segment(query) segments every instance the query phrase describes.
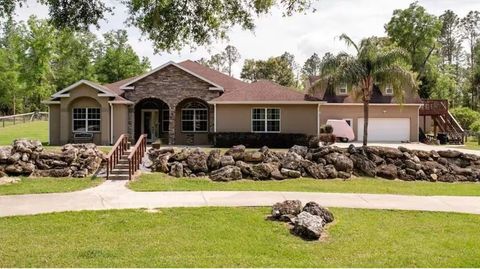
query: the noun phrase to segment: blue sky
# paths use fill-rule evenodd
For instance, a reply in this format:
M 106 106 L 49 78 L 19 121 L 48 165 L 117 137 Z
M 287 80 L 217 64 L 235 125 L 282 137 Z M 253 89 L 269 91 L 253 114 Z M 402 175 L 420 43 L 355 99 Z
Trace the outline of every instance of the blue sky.
M 102 21 L 100 30 L 92 29 L 95 33 L 100 34 L 109 30 L 122 28 L 128 31 L 130 43 L 139 55 L 148 57 L 154 67 L 171 60 L 178 61 L 189 59 L 195 60 L 220 51 L 228 44 L 235 45 L 243 58 L 234 67 L 234 75 L 238 76 L 244 60 L 249 58 L 262 59 L 279 55 L 286 51 L 295 55 L 297 62 L 301 65 L 314 51 L 321 55 L 328 51 L 333 52 L 348 50 L 337 38 L 341 33 L 346 33 L 356 41 L 367 36 L 384 36 L 384 25 L 389 21 L 394 9 L 405 8 L 413 1 L 407 0 L 320 0 L 315 3 L 316 13 L 299 14 L 289 17 L 282 17 L 280 10 L 274 10 L 269 14 L 256 18 L 256 28 L 253 32 L 235 28 L 230 31 L 230 41 L 217 42 L 208 47 L 202 47 L 194 49 L 186 48 L 178 52 L 155 54 L 150 42 L 141 36 L 140 32 L 135 28 L 129 28 L 124 23 L 126 16 L 126 8 L 114 0 L 108 0 L 109 4 L 115 7 L 115 15 L 107 17 L 107 21 Z M 432 14 L 441 15 L 445 9 L 451 9 L 460 16 L 464 16 L 471 10 L 480 10 L 480 0 L 427 0 L 418 2 Z M 47 15 L 47 8 L 36 3 L 36 1 L 27 0 L 27 5 L 17 11 L 17 19 L 26 20 L 31 14 L 44 19 Z

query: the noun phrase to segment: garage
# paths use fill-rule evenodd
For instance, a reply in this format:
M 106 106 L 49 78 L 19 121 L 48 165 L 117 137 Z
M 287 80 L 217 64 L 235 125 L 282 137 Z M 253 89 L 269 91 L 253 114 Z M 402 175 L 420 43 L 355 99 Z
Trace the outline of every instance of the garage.
M 375 142 L 391 142 L 410 141 L 410 118 L 369 118 L 368 135 L 368 141 Z M 359 141 L 363 141 L 364 118 L 358 118 L 358 129 L 357 136 Z

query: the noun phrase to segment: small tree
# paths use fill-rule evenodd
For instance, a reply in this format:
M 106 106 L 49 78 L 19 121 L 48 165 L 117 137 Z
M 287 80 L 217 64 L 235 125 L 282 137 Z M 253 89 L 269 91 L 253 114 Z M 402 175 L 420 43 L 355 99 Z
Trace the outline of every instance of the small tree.
M 405 89 L 412 89 L 416 90 L 417 86 L 414 74 L 402 64 L 408 57 L 407 52 L 403 49 L 396 47 L 384 47 L 385 39 L 374 37 L 363 39 L 358 45 L 353 42 L 351 38 L 344 34 L 339 37 L 348 45 L 355 48 L 356 52 L 355 57 L 346 53 L 340 53 L 335 56 L 331 55 L 324 58 L 322 65 L 321 77 L 334 83 L 347 83 L 349 91 L 355 91 L 361 96 L 363 103 L 364 120 L 363 141 L 363 145 L 367 146 L 368 131 L 369 105 L 373 91 L 374 83 L 378 84 L 382 88 L 388 85 L 393 86 L 394 95 L 402 102 Z

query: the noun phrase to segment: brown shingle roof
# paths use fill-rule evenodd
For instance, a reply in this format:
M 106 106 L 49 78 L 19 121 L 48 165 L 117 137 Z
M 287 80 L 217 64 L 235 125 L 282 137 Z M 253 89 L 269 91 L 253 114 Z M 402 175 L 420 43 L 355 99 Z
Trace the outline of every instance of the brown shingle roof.
M 181 66 L 200 76 L 205 78 L 223 87 L 226 91 L 233 90 L 245 87 L 248 83 L 225 74 L 190 60 L 186 60 L 177 64 Z
M 225 93 L 219 97 L 212 100 L 213 103 L 218 102 L 289 102 L 312 101 L 318 101 L 320 100 L 295 90 L 267 80 L 261 80 L 246 85 L 245 87 Z
M 119 88 L 123 85 L 129 82 L 130 81 L 134 80 L 137 76 L 133 77 L 132 77 L 115 82 L 108 84 L 104 84 L 103 86 L 107 88 L 111 91 L 118 95 L 124 94 L 122 93 L 125 92 L 121 89 Z

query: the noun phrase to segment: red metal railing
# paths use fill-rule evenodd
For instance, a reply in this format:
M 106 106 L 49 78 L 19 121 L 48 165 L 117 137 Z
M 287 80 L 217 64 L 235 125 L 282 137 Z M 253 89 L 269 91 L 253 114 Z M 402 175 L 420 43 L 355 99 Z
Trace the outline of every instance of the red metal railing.
M 107 168 L 106 175 L 107 179 L 108 179 L 111 172 L 122 156 L 128 148 L 128 137 L 126 134 L 122 134 L 118 139 L 111 150 L 108 154 L 107 157 Z
M 129 169 L 129 180 L 131 180 L 136 171 L 140 168 L 140 164 L 145 153 L 147 145 L 147 134 L 142 134 L 138 139 L 136 143 L 128 157 Z

